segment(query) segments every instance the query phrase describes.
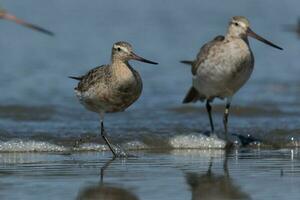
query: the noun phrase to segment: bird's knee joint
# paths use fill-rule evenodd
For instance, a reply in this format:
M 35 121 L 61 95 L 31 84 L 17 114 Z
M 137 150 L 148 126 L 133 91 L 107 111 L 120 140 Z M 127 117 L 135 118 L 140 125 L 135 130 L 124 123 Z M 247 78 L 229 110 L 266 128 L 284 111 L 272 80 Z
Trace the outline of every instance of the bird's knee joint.
M 229 114 L 229 109 L 225 109 L 224 114 L 227 115 Z
M 226 116 L 223 118 L 223 122 L 226 124 L 228 122 L 228 118 Z

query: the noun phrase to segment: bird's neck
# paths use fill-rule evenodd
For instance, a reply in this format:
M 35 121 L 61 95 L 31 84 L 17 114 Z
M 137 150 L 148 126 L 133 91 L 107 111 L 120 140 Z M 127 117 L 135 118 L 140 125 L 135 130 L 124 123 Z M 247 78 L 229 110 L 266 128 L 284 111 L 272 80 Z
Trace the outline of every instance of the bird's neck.
M 113 60 L 111 66 L 111 67 L 113 74 L 119 77 L 125 77 L 132 76 L 132 73 L 130 65 L 129 65 L 128 61 L 117 60 Z
M 225 38 L 230 41 L 230 40 L 235 39 L 240 39 L 244 41 L 245 43 L 249 45 L 249 43 L 248 38 L 246 34 L 236 35 L 235 35 L 228 33 Z

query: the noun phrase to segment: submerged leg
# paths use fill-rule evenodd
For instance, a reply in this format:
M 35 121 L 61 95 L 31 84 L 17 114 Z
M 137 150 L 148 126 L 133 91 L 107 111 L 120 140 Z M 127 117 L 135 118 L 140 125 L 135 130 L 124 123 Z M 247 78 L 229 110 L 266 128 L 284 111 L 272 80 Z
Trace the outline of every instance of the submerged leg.
M 227 99 L 225 108 L 223 120 L 225 132 L 225 138 L 227 142 L 229 142 L 228 133 L 228 128 L 227 126 L 228 122 L 229 110 L 231 102 L 231 99 Z
M 103 184 L 104 174 L 104 172 L 109 166 L 116 158 L 117 157 L 113 157 L 113 158 L 107 161 L 103 167 L 101 167 L 101 171 L 100 174 L 101 172 L 100 177 L 100 183 Z
M 226 177 L 229 178 L 230 178 L 228 167 L 228 159 L 229 155 L 230 151 L 229 153 L 230 150 L 226 149 L 225 152 L 225 156 L 223 165 L 223 169 Z
M 208 113 L 211 129 L 211 133 L 214 133 L 214 126 L 212 117 L 211 112 L 212 108 L 210 104 L 211 100 L 207 100 L 206 103 L 206 108 Z
M 207 175 L 211 175 L 212 173 L 211 174 L 213 162 L 213 157 L 210 158 L 209 167 L 207 173 Z
M 106 133 L 104 127 L 104 121 L 103 123 L 104 118 L 104 114 L 102 112 L 100 115 L 100 121 L 101 125 L 100 129 L 101 131 L 101 135 L 104 140 L 113 154 L 115 158 L 117 155 L 111 144 L 106 135 Z

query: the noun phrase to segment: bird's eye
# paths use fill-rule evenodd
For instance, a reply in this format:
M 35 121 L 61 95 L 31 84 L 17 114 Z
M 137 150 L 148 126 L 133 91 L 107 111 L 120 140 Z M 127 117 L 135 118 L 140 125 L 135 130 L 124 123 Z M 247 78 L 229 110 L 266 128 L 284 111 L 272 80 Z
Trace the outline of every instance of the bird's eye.
M 121 48 L 119 47 L 118 46 L 117 51 L 121 51 Z
M 239 25 L 237 22 L 233 24 L 236 26 L 240 26 Z

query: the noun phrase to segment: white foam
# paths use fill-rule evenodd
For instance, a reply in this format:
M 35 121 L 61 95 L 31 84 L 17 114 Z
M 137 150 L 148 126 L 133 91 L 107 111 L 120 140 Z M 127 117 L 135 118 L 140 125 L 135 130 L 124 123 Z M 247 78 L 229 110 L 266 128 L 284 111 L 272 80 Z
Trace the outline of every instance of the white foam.
M 31 141 L 25 141 L 18 139 L 7 141 L 0 141 L 0 152 L 53 152 L 76 151 L 110 151 L 106 144 L 86 143 L 82 144 L 78 147 L 74 148 L 70 147 L 70 148 L 46 142 L 30 140 Z M 172 148 L 177 149 L 221 149 L 225 147 L 226 142 L 220 139 L 215 136 L 209 137 L 195 133 L 195 134 L 176 136 L 169 139 L 169 143 Z M 121 149 L 128 150 L 142 150 L 154 148 L 151 146 L 149 146 L 138 140 L 135 140 L 124 143 L 120 146 L 115 146 L 116 150 L 124 151 Z
M 225 155 L 225 149 L 214 148 L 210 148 L 204 149 L 204 148 L 202 149 L 173 149 L 171 152 L 172 155 L 179 156 L 190 157 L 195 158 L 193 157 L 206 158 L 223 158 Z
M 103 144 L 87 143 L 85 143 L 79 146 L 79 147 L 74 149 L 74 150 L 81 151 L 109 151 L 109 149 L 107 145 Z M 113 147 L 117 150 L 123 149 L 123 148 L 127 150 L 134 150 L 149 149 L 149 147 L 143 143 L 139 141 L 132 141 L 125 143 L 121 145 L 121 149 L 118 145 Z
M 122 145 L 125 149 L 132 150 L 138 150 L 149 149 L 149 146 L 148 146 L 142 142 L 138 141 L 130 141 L 132 142 L 128 142 Z
M 172 137 L 169 142 L 170 144 L 173 148 L 182 149 L 209 149 L 207 148 L 216 149 L 220 149 L 225 147 L 226 143 L 225 141 L 220 139 L 216 136 L 212 136 L 208 137 L 204 135 L 200 134 L 192 134 L 188 135 L 184 135 L 176 136 Z
M 110 149 L 106 146 L 108 145 L 101 144 L 91 143 L 85 143 L 79 146 L 79 147 L 74 149 L 74 150 L 85 151 L 107 151 Z
M 32 141 L 12 140 L 4 142 L 0 142 L 0 152 L 61 152 L 66 150 L 66 148 L 62 146 L 60 146 L 46 142 Z

